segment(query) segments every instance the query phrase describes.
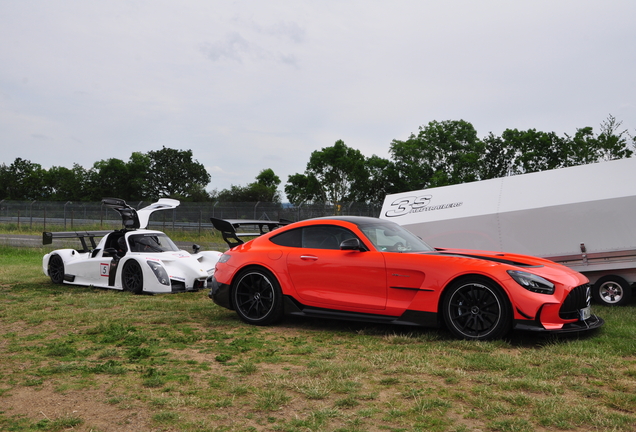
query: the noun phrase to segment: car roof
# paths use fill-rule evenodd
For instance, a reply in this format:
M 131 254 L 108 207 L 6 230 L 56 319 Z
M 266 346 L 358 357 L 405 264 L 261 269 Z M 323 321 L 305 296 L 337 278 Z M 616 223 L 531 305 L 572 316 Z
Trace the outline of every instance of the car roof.
M 380 225 L 393 224 L 394 222 L 381 219 L 373 217 L 359 216 L 327 216 L 323 217 L 315 218 L 307 220 L 307 222 L 312 221 L 330 220 L 341 221 L 352 223 L 356 225 L 367 225 L 376 224 Z

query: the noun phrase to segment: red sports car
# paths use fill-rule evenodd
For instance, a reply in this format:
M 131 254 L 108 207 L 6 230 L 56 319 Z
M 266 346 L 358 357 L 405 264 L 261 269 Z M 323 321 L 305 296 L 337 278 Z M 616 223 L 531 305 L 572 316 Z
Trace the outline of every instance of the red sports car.
M 605 321 L 590 312 L 591 295 L 587 277 L 551 261 L 529 256 L 465 250 L 434 249 L 408 231 L 393 222 L 375 218 L 334 216 L 296 222 L 270 231 L 246 243 L 240 240 L 235 230 L 241 221 L 225 222 L 221 229 L 232 248 L 221 256 L 216 266 L 210 296 L 218 305 L 234 310 L 244 322 L 257 325 L 268 325 L 280 320 L 285 314 L 406 325 L 445 326 L 457 337 L 477 340 L 501 338 L 512 329 L 557 332 L 575 332 L 599 328 Z

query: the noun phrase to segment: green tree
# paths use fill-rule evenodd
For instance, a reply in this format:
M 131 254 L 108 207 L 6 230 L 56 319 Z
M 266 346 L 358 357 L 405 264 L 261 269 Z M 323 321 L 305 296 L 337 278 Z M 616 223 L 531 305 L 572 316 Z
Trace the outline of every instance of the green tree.
M 636 139 L 632 138 L 632 144 L 629 143 L 629 135 L 627 130 L 620 130 L 622 123 L 617 121 L 611 114 L 601 125 L 600 132 L 597 138 L 598 142 L 598 150 L 597 148 L 598 161 L 628 158 L 632 156 L 634 152 L 630 147 L 636 145 Z
M 284 188 L 286 195 L 290 202 L 297 206 L 298 206 L 305 202 L 313 202 L 317 203 L 321 202 L 325 202 L 326 199 L 320 184 L 315 176 L 297 173 L 292 175 L 288 176 L 288 181 Z
M 243 186 L 231 185 L 229 189 L 224 189 L 217 193 L 216 200 L 220 202 L 253 202 L 253 198 L 248 195 L 247 188 Z
M 199 191 L 209 183 L 211 178 L 202 164 L 197 161 L 192 159 L 192 150 L 177 150 L 164 147 L 160 150 L 147 152 L 150 162 L 147 179 L 148 188 L 147 192 L 148 198 L 157 199 L 162 197 L 185 198 L 194 191 Z
M 390 147 L 390 154 L 394 162 L 398 175 L 396 186 L 404 190 L 411 190 L 473 181 L 478 179 L 479 163 L 480 156 L 483 152 L 484 146 L 477 136 L 476 130 L 471 124 L 463 120 L 455 121 L 448 120 L 443 122 L 432 121 L 425 127 L 420 127 L 417 136 L 413 134 L 405 141 L 393 140 Z
M 125 199 L 131 199 L 128 195 L 128 168 L 125 162 L 119 159 L 111 158 L 110 159 L 98 161 L 94 163 L 92 168 L 88 172 L 89 183 L 88 194 L 91 201 L 98 201 L 105 197 L 113 197 Z
M 566 134 L 563 138 L 552 132 L 543 132 L 532 129 L 524 131 L 507 129 L 502 133 L 503 147 L 509 152 L 514 153 L 513 164 L 510 174 L 527 173 L 630 157 L 633 153 L 628 132 L 620 129 L 621 125 L 611 114 L 601 125 L 599 134 L 595 135 L 591 127 L 578 128 L 573 137 Z
M 48 195 L 45 180 L 46 171 L 38 164 L 17 157 L 12 164 L 7 167 L 4 163 L 0 169 L 1 193 L 2 199 L 19 200 L 38 200 L 45 199 Z
M 224 189 L 215 196 L 217 200 L 223 202 L 269 202 L 280 203 L 280 194 L 277 189 L 282 180 L 275 174 L 273 170 L 268 168 L 261 171 L 256 177 L 256 181 L 245 186 L 237 186 L 233 185 L 228 189 Z
M 151 164 L 151 160 L 148 155 L 140 152 L 133 152 L 130 157 L 126 165 L 127 175 L 124 179 L 126 185 L 125 189 L 126 199 L 133 201 L 136 200 L 142 201 L 151 195 L 148 182 Z M 205 185 L 201 188 L 206 196 L 204 188 Z
M 402 192 L 398 185 L 400 181 L 398 173 L 394 163 L 387 159 L 375 155 L 370 156 L 365 162 L 368 175 L 367 181 L 364 184 L 363 194 L 365 202 L 382 203 L 387 194 Z
M 257 175 L 256 179 L 256 183 L 264 186 L 274 190 L 279 186 L 281 182 L 280 178 L 276 175 L 272 169 L 268 168 L 263 170 Z
M 483 180 L 502 177 L 510 175 L 514 170 L 514 166 L 516 153 L 514 148 L 510 147 L 510 143 L 507 142 L 500 137 L 496 136 L 491 133 L 482 140 L 484 146 L 483 151 L 479 158 L 477 179 Z
M 599 157 L 597 149 L 599 144 L 596 136 L 594 135 L 592 127 L 578 128 L 574 136 L 565 135 L 565 142 L 568 148 L 568 155 L 567 160 L 563 162 L 565 166 L 573 166 L 592 163 L 597 161 Z
M 127 162 L 114 158 L 95 162 L 90 170 L 86 170 L 78 164 L 74 164 L 72 169 L 54 166 L 46 173 L 46 181 L 50 194 L 50 199 L 57 200 L 63 200 L 80 201 L 85 200 L 98 201 L 105 197 L 116 197 L 131 201 L 142 201 L 146 199 L 147 193 L 147 177 L 151 159 L 146 155 L 135 151 Z
M 86 188 L 88 181 L 88 173 L 83 167 L 74 162 L 72 169 L 64 167 L 53 166 L 45 173 L 45 182 L 47 186 L 48 199 L 56 201 L 82 201 L 88 199 Z
M 368 177 L 365 158 L 360 151 L 347 146 L 342 140 L 338 140 L 332 147 L 328 147 L 312 153 L 304 174 L 296 174 L 289 177 L 288 183 L 285 188 L 287 194 L 293 202 L 311 201 L 316 202 L 328 202 L 337 206 L 346 202 L 364 201 L 365 197 L 365 187 Z M 306 189 L 302 190 L 303 185 Z
M 212 201 L 212 197 L 210 193 L 206 191 L 204 187 L 199 184 L 194 184 L 188 191 L 186 196 L 181 198 L 182 200 L 192 202 L 207 202 Z
M 0 200 L 6 199 L 8 198 L 9 188 L 10 175 L 9 168 L 4 162 L 0 166 Z
M 280 178 L 276 175 L 272 169 L 268 168 L 261 171 L 256 178 L 256 182 L 249 185 L 248 186 L 257 193 L 258 201 L 265 202 L 273 202 L 280 203 L 281 199 L 278 187 L 281 183 Z
M 507 129 L 501 134 L 506 146 L 513 150 L 515 155 L 514 160 L 513 172 L 510 174 L 518 174 L 535 172 L 563 167 L 568 158 L 568 146 L 564 138 L 560 137 L 555 132 L 544 132 L 531 129 L 524 131 L 520 131 L 516 129 Z

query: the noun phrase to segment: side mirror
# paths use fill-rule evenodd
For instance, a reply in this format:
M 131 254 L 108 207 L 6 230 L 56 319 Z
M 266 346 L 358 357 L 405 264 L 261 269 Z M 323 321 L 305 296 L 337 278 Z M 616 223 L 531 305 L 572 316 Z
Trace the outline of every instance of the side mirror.
M 194 254 L 196 254 L 200 251 L 201 247 L 197 244 L 193 244 L 192 247 Z
M 357 238 L 350 238 L 341 242 L 340 246 L 340 250 L 348 250 L 363 251 L 364 249 L 359 239 Z
M 114 258 L 119 258 L 119 256 L 116 248 L 107 248 L 105 249 L 104 250 L 104 254 L 106 254 Z

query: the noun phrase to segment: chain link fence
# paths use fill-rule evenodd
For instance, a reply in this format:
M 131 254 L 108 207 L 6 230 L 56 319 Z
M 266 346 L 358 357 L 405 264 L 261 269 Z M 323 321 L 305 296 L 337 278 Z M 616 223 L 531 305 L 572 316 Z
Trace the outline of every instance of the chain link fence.
M 182 202 L 177 208 L 170 211 L 161 211 L 153 213 L 148 228 L 163 230 L 167 229 L 198 230 L 212 229 L 210 217 L 225 219 L 291 220 L 296 221 L 331 215 L 349 215 L 379 217 L 382 204 L 348 203 L 340 205 L 306 204 L 298 206 L 259 202 L 231 203 L 216 202 L 210 203 L 200 203 Z M 99 202 L 17 201 L 1 200 L 0 205 L 0 224 L 17 224 L 18 228 L 50 230 L 81 230 L 87 227 L 99 227 L 99 229 L 121 229 L 121 217 L 117 212 Z M 140 209 L 152 203 L 142 201 L 137 203 L 127 203 L 135 208 Z

